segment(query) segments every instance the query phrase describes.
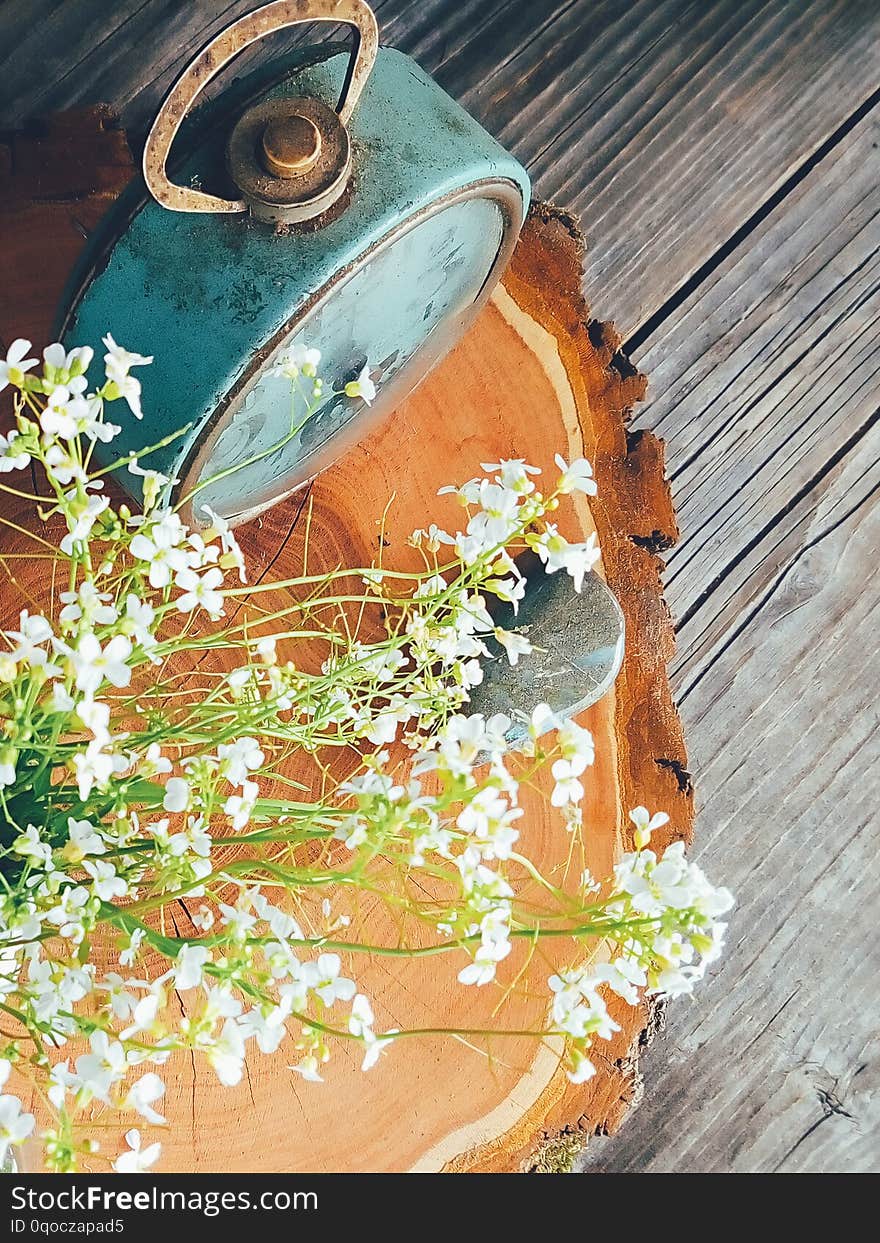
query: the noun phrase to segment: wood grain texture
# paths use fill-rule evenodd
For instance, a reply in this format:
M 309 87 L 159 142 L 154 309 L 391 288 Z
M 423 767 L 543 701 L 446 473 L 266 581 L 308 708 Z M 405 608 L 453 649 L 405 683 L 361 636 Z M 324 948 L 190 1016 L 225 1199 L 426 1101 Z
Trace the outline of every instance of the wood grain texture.
M 625 665 L 613 691 L 581 717 L 596 739 L 597 757 L 586 805 L 584 841 L 574 844 L 547 810 L 552 777 L 540 777 L 527 794 L 523 850 L 556 884 L 580 876 L 584 866 L 603 877 L 629 842 L 627 810 L 641 800 L 668 808 L 673 818 L 666 840 L 690 835 L 691 797 L 675 777 L 687 760 L 665 672 L 672 650 L 671 623 L 662 598 L 657 557 L 645 547 L 659 530 L 667 543 L 677 535 L 660 442 L 646 432 L 629 438 L 623 425 L 645 382 L 617 353 L 619 340 L 611 328 L 591 321 L 581 295 L 581 241 L 568 217 L 540 208 L 529 219 L 507 277 L 467 337 L 410 400 L 310 488 L 308 538 L 302 496 L 296 496 L 239 532 L 247 558 L 262 579 L 301 573 L 307 537 L 309 573 L 374 559 L 385 502 L 397 494 L 381 538 L 397 569 L 416 569 L 419 559 L 404 537 L 436 505 L 439 485 L 471 476 L 475 463 L 520 455 L 551 471 L 555 452 L 592 459 L 601 497 L 560 510 L 560 527 L 573 539 L 597 530 L 603 552 L 603 572 L 622 602 L 629 640 Z M 597 1050 L 601 1071 L 588 1086 L 572 1088 L 559 1066 L 560 1047 L 522 1037 L 476 1041 L 483 1053 L 439 1037 L 401 1044 L 368 1075 L 345 1047 L 325 1070 L 326 1087 L 305 1084 L 288 1069 L 298 1056 L 290 1043 L 271 1058 L 249 1057 L 242 1085 L 223 1091 L 209 1068 L 183 1053 L 166 1066 L 164 1170 L 334 1170 L 505 1170 L 526 1168 L 541 1156 L 548 1135 L 580 1128 L 587 1133 L 615 1125 L 638 1088 L 637 1050 L 651 1016 L 621 1003 L 613 1008 L 622 1028 L 613 1042 Z M 52 124 L 37 140 L 19 139 L 10 167 L 3 218 L 6 241 L 21 260 L 0 310 L 0 332 L 11 336 L 19 304 L 28 308 L 26 328 L 40 342 L 80 234 L 71 223 L 101 206 L 125 175 L 124 141 L 102 116 L 80 115 Z M 380 1027 L 541 1028 L 546 1010 L 546 976 L 570 961 L 571 950 L 561 939 L 537 950 L 522 942 L 503 966 L 499 988 L 464 992 L 455 982 L 460 963 L 431 959 L 430 985 L 421 959 L 393 966 L 379 956 L 350 966 L 373 1001 Z M 3 529 L 0 624 L 10 626 L 21 606 L 47 606 L 51 584 L 41 562 L 16 557 L 30 549 L 26 537 Z M 401 930 L 384 905 L 367 897 L 353 908 L 344 894 L 332 898 L 378 944 L 398 944 Z M 43 194 L 75 126 L 97 170 L 95 194 L 88 194 L 85 168 L 69 173 L 70 192 Z M 306 928 L 320 926 L 320 910 L 303 897 L 295 912 Z M 292 761 L 287 776 L 307 782 L 313 778 L 310 761 Z M 182 902 L 168 916 L 181 934 L 188 916 Z M 25 510 L 3 499 L 5 515 L 26 524 Z
M 880 6 L 869 0 L 597 0 L 376 0 L 383 40 L 416 58 L 530 169 L 538 195 L 576 213 L 590 242 L 586 274 L 595 313 L 614 319 L 625 338 L 647 320 L 880 84 Z M 102 0 L 7 0 L 0 14 L 0 125 L 16 123 L 46 111 L 97 101 L 112 103 L 131 132 L 144 133 L 164 93 L 187 60 L 223 25 L 254 6 L 254 1 L 119 0 L 110 7 Z M 337 32 L 316 27 L 307 32 L 283 33 L 246 53 L 228 73 L 236 73 L 307 38 L 335 37 Z
M 668 556 L 667 584 L 672 607 L 687 642 L 676 666 L 680 692 L 686 697 L 738 619 L 745 591 L 750 599 L 766 587 L 779 570 L 780 556 L 768 556 L 792 521 L 787 511 L 831 469 L 838 457 L 856 444 L 876 419 L 880 355 L 877 348 L 880 315 L 880 203 L 874 169 L 880 136 L 880 109 L 875 109 L 852 130 L 822 165 L 773 211 L 683 305 L 674 311 L 635 358 L 652 376 L 656 394 L 635 422 L 666 436 L 684 541 Z
M 592 1171 L 851 1172 L 880 1170 L 880 1090 L 876 1020 L 878 957 L 876 931 L 878 830 L 876 796 L 880 752 L 877 699 L 880 664 L 876 618 L 880 601 L 874 568 L 880 548 L 880 435 L 876 426 L 799 505 L 800 547 L 790 552 L 773 588 L 758 599 L 752 623 L 730 641 L 683 709 L 700 778 L 699 860 L 725 876 L 739 896 L 728 954 L 695 1007 L 671 1007 L 669 1030 L 648 1058 L 645 1100 L 614 1139 L 592 1141 L 581 1166 Z
M 638 358 L 656 374 L 657 394 L 638 419 L 666 432 L 684 535 L 669 556 L 669 591 L 680 620 L 675 682 L 699 780 L 698 857 L 712 874 L 721 873 L 741 898 L 731 920 L 731 951 L 694 1007 L 673 1006 L 669 1030 L 648 1061 L 649 1088 L 643 1105 L 614 1140 L 592 1143 L 583 1166 L 592 1170 L 880 1170 L 880 1106 L 876 1009 L 880 954 L 874 929 L 878 897 L 876 792 L 880 758 L 877 694 L 880 666 L 876 619 L 880 596 L 875 568 L 880 534 L 880 434 L 877 389 L 880 304 L 880 204 L 873 175 L 880 125 L 874 114 L 864 119 L 666 323 Z
M 675 676 L 694 754 L 691 761 L 702 810 L 696 838 L 701 860 L 738 891 L 733 956 L 693 1006 L 673 1006 L 668 1038 L 646 1062 L 651 1087 L 645 1103 L 613 1140 L 596 1141 L 587 1152 L 589 1170 L 878 1168 L 880 1159 L 875 1116 L 877 1049 L 863 1038 L 877 993 L 859 964 L 876 962 L 869 825 L 876 798 L 876 657 L 863 611 L 873 606 L 876 457 L 872 358 L 877 352 L 875 140 L 849 129 L 880 87 L 880 7 L 872 0 L 388 0 L 376 5 L 387 41 L 411 53 L 529 165 L 540 193 L 578 211 L 588 236 L 587 287 L 594 310 L 622 324 L 651 380 L 650 401 L 636 426 L 659 428 L 667 439 L 685 539 L 670 559 L 670 599 L 681 620 Z M 0 18 L 0 119 L 23 120 L 51 107 L 104 97 L 123 107 L 130 126 L 142 130 L 179 65 L 218 27 L 251 4 L 5 0 Z

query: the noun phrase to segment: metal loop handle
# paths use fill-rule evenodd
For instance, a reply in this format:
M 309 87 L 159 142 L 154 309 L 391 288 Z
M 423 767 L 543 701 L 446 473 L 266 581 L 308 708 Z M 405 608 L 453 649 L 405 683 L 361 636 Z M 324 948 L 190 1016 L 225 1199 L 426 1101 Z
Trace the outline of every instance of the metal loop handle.
M 228 200 L 170 182 L 166 172 L 166 165 L 171 146 L 181 124 L 199 93 L 216 74 L 249 45 L 278 30 L 312 21 L 323 21 L 348 24 L 356 30 L 358 38 L 337 110 L 343 126 L 350 119 L 375 62 L 378 48 L 378 29 L 375 16 L 365 0 L 275 0 L 233 22 L 203 48 L 178 79 L 161 106 L 147 138 L 143 158 L 143 171 L 148 189 L 159 204 L 169 210 L 184 212 L 240 213 L 249 209 L 246 200 Z

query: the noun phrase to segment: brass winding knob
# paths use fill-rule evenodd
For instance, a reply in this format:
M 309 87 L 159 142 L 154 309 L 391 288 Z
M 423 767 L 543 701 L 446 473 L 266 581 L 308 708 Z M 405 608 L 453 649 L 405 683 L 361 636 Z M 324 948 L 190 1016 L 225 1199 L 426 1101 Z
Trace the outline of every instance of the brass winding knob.
M 320 156 L 322 143 L 320 131 L 313 121 L 302 115 L 296 114 L 273 119 L 266 125 L 261 138 L 261 158 L 268 172 L 279 178 L 291 178 L 302 174 L 314 166 Z
M 232 130 L 227 144 L 227 165 L 231 177 L 242 193 L 249 211 L 255 218 L 268 222 L 291 224 L 315 219 L 327 212 L 342 198 L 350 176 L 352 153 L 348 132 L 334 109 L 314 97 L 271 99 L 255 105 L 244 113 Z

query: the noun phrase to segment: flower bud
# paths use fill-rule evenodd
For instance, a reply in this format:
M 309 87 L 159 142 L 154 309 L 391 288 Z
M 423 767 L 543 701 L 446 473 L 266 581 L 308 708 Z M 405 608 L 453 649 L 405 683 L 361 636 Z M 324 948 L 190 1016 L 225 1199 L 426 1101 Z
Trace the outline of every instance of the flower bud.
M 143 483 L 144 511 L 154 508 L 159 498 L 165 477 L 154 471 L 149 470 L 143 473 Z
M 636 849 L 641 850 L 648 846 L 650 841 L 651 833 L 649 829 L 645 827 L 640 827 L 635 830 L 633 837 Z

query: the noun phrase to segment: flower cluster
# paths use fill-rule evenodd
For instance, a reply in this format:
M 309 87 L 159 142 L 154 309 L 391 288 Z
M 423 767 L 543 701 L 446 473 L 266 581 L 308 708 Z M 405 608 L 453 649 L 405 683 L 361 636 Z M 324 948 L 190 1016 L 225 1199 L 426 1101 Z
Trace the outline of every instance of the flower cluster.
M 39 1125 L 21 1102 L 22 1083 L 38 1094 L 46 1167 L 69 1172 L 98 1151 L 79 1123 L 95 1103 L 148 1126 L 163 1126 L 163 1067 L 177 1050 L 204 1058 L 224 1086 L 239 1083 L 247 1056 L 293 1050 L 289 1070 L 315 1083 L 338 1042 L 357 1042 L 367 1071 L 391 1043 L 419 1033 L 382 1029 L 356 979 L 359 954 L 411 955 L 406 922 L 430 931 L 432 953 L 453 955 L 462 987 L 491 986 L 519 938 L 535 945 L 549 927 L 581 946 L 591 937 L 617 947 L 610 963 L 559 971 L 549 981 L 547 1032 L 565 1037 L 567 1073 L 578 1082 L 589 1075 L 591 1043 L 616 1031 L 603 999 L 609 989 L 634 1003 L 643 992 L 688 992 L 719 949 L 729 899 L 672 845 L 659 861 L 647 845 L 664 818 L 634 811 L 636 851 L 620 860 L 605 893 L 590 880 L 574 895 L 541 876 L 522 850 L 522 785 L 547 766 L 561 833 L 578 831 L 594 740 L 588 731 L 536 704 L 524 758 L 511 756 L 511 718 L 468 713 L 470 693 L 482 680 L 494 639 L 513 667 L 533 651 L 527 635 L 495 624 L 494 601 L 518 606 L 528 588 L 518 556 L 532 549 L 547 573 L 567 573 L 577 590 L 600 556 L 595 539 L 569 543 L 550 519 L 566 495 L 596 490 L 588 462 L 557 459 L 559 474 L 546 494 L 538 490 L 539 470 L 518 459 L 485 465 L 486 475 L 447 490 L 465 510 L 460 531 L 429 527 L 410 536 L 423 565 L 415 574 L 382 565 L 249 586 L 241 548 L 224 517 L 173 493 L 174 482 L 141 464 L 148 451 L 92 469 L 93 443 L 111 444 L 119 429 L 105 414 L 120 399 L 141 418 L 141 388 L 132 371 L 153 361 L 106 337 L 103 384 L 89 392 L 90 350 L 49 345 L 40 360 L 19 340 L 0 363 L 0 386 L 16 390 L 16 427 L 0 439 L 0 491 L 31 500 L 58 541 L 37 537 L 56 587 L 45 614 L 24 606 L 0 650 L 0 991 L 6 1024 L 0 1035 L 0 1089 L 12 1078 L 20 1092 L 0 1095 L 0 1159 Z M 349 913 L 332 914 L 335 899 L 360 887 L 381 895 L 373 870 L 379 859 L 402 931 L 400 944 L 377 947 L 360 938 Z M 321 398 L 320 352 L 299 346 L 276 365 L 295 385 L 306 377 L 311 401 Z M 110 469 L 138 474 L 144 498 L 140 513 L 113 501 L 103 484 Z M 160 1151 L 131 1128 L 114 1168 L 125 1173 L 152 1167 Z M 313 762 L 321 797 L 300 798 L 284 771 L 293 753 Z M 50 496 L 34 496 L 14 483 L 30 465 L 41 467 Z M 368 403 L 376 392 L 367 367 L 344 391 Z M 551 906 L 541 910 L 520 897 L 523 876 L 537 882 Z M 260 600 L 284 590 L 288 604 L 267 610 Z M 421 871 L 431 880 L 432 899 L 410 881 Z M 332 756 L 346 756 L 346 774 L 330 778 Z M 198 529 L 182 520 L 184 505 L 204 518 Z M 188 915 L 187 928 L 165 916 L 172 906 Z M 297 660 L 303 642 L 320 660 Z
M 587 1055 L 596 1037 L 608 1040 L 619 1027 L 608 1013 L 605 994 L 610 991 L 635 1006 L 641 994 L 688 995 L 721 951 L 726 924 L 719 919 L 733 906 L 733 897 L 726 889 L 713 887 L 697 864 L 687 861 L 681 840 L 669 846 L 660 861 L 647 846 L 652 832 L 669 822 L 665 812 L 651 816 L 643 806 L 631 810 L 636 850 L 625 855 L 615 867 L 611 892 L 597 920 L 595 929 L 619 950 L 610 962 L 580 965 L 554 975 L 548 980 L 553 995 L 552 1018 L 558 1031 L 568 1037 L 569 1076 L 575 1083 L 590 1079 L 596 1070 Z

